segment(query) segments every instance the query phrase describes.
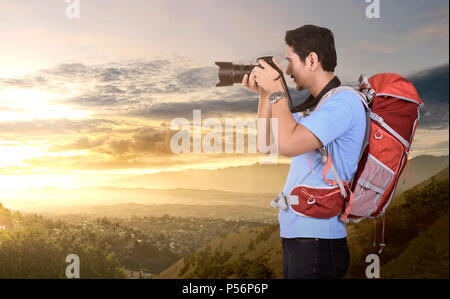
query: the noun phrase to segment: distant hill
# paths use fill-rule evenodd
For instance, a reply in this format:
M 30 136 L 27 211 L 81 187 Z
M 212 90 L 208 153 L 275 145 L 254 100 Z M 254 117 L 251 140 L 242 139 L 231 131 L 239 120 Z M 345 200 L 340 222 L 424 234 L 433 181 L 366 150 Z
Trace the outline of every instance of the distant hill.
M 267 197 L 265 201 L 260 203 L 258 206 L 245 204 L 197 204 L 199 205 L 177 204 L 149 205 L 133 203 L 127 203 L 112 205 L 77 206 L 63 207 L 56 207 L 43 209 L 40 213 L 44 215 L 65 214 L 82 214 L 100 217 L 128 218 L 131 217 L 144 217 L 168 215 L 174 217 L 218 218 L 238 221 L 239 220 L 251 221 L 263 223 L 276 223 L 278 211 L 269 205 L 273 197 Z
M 287 175 L 289 171 L 289 164 L 256 164 L 249 166 L 230 167 L 214 170 L 189 170 L 173 172 L 163 172 L 155 174 L 144 175 L 112 181 L 110 185 L 133 188 L 139 187 L 178 188 L 203 189 L 201 190 L 214 189 L 228 191 L 250 193 L 273 193 L 277 194 L 283 189 Z M 398 185 L 398 192 L 402 192 L 412 187 L 418 183 L 432 176 L 449 165 L 449 157 L 448 156 L 420 156 L 410 159 L 407 176 L 407 181 L 405 185 L 401 184 Z
M 140 214 L 144 211 L 160 211 L 175 216 L 183 213 L 183 208 L 187 209 L 186 214 L 207 214 L 207 210 L 214 206 L 228 206 L 228 212 L 231 207 L 235 207 L 234 211 L 239 213 L 239 209 L 245 211 L 241 206 L 272 209 L 269 204 L 276 194 L 272 193 L 247 193 L 212 190 L 172 189 L 167 190 L 136 188 L 102 187 L 93 188 L 63 189 L 58 188 L 30 189 L 16 194 L 17 198 L 3 199 L 11 209 L 27 212 L 52 213 L 63 213 L 90 212 L 107 214 L 111 216 Z M 220 214 L 226 213 L 224 209 Z
M 93 187 L 72 189 L 54 188 L 33 188 L 16 192 L 13 198 L 9 193 L 0 194 L 3 203 L 7 204 L 10 209 L 28 212 L 51 213 L 86 213 L 116 217 L 128 217 L 134 215 L 156 215 L 167 214 L 173 216 L 205 217 L 207 214 L 211 217 L 228 218 L 227 214 L 238 219 L 256 220 L 263 222 L 268 217 L 276 219 L 275 210 L 268 205 L 280 190 L 276 185 L 282 189 L 289 165 L 254 165 L 250 166 L 233 167 L 216 170 L 195 170 L 172 173 L 166 173 L 140 177 L 144 180 L 155 180 L 159 179 L 173 181 L 174 186 L 195 184 L 207 189 L 190 189 L 186 188 L 166 189 L 137 188 L 118 186 Z M 404 173 L 398 183 L 396 196 L 430 177 L 449 165 L 448 156 L 419 156 L 409 161 L 406 184 L 402 185 Z M 250 213 L 240 206 L 249 206 L 257 208 Z M 230 190 L 214 190 L 213 187 L 222 187 Z M 252 190 L 257 192 L 244 192 L 239 190 Z M 207 183 L 203 180 L 207 178 L 211 180 Z
M 448 167 L 436 175 L 408 191 L 405 195 L 401 205 L 393 206 L 387 210 L 385 238 L 387 245 L 380 257 L 381 263 L 381 277 L 394 277 L 409 278 L 412 268 L 419 273 L 426 270 L 430 277 L 448 278 L 448 215 L 449 209 L 448 186 Z M 270 225 L 228 234 L 213 241 L 195 253 L 178 261 L 160 274 L 159 278 L 282 278 L 281 259 L 281 245 L 278 225 Z M 356 224 L 349 224 L 347 229 L 351 258 L 351 263 L 346 278 L 364 278 L 365 268 L 365 255 L 378 252 L 378 248 L 372 248 L 373 226 L 372 221 L 366 221 Z M 442 239 L 429 248 L 427 241 Z M 412 256 L 417 263 L 413 266 L 407 266 Z M 421 274 L 415 274 L 410 277 L 417 277 Z M 440 253 L 437 257 L 432 253 Z M 383 274 L 386 266 L 386 275 Z
M 156 188 L 185 188 L 200 189 L 204 190 L 211 189 L 250 193 L 279 193 L 284 186 L 285 180 L 288 175 L 290 164 L 255 164 L 248 166 L 244 166 L 228 167 L 215 170 L 191 169 L 182 171 L 164 172 L 153 174 L 138 176 L 112 181 L 111 185 L 126 187 L 141 187 L 146 186 Z

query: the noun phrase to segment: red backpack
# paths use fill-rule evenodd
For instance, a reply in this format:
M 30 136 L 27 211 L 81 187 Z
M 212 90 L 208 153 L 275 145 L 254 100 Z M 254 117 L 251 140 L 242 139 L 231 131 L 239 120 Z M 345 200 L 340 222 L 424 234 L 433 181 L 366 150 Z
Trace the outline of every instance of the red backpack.
M 319 150 L 322 155 L 322 163 L 326 164 L 322 175 L 329 187 L 300 185 L 295 186 L 289 195 L 279 194 L 275 200 L 271 203 L 274 207 L 286 210 L 288 204 L 295 213 L 306 217 L 323 218 L 329 218 L 339 215 L 342 222 L 358 222 L 366 218 L 375 219 L 381 216 L 383 220 L 383 229 L 380 254 L 384 246 L 385 212 L 391 201 L 395 192 L 399 178 L 408 163 L 408 156 L 419 118 L 419 109 L 423 104 L 414 86 L 408 80 L 397 74 L 390 73 L 376 74 L 368 79 L 362 74 L 359 80 L 359 91 L 350 87 L 342 86 L 331 90 L 318 102 L 315 111 L 332 95 L 343 90 L 350 90 L 358 94 L 365 107 L 367 121 L 366 132 L 355 177 L 348 182 L 342 181 L 332 162 L 330 155 L 324 146 Z M 330 170 L 336 180 L 330 180 L 325 177 Z M 376 234 L 375 230 L 374 235 L 374 247 Z M 310 165 L 312 155 L 310 152 Z
M 353 197 L 353 202 L 347 206 L 347 210 L 341 220 L 349 220 L 353 222 L 358 222 L 366 218 L 374 219 L 381 216 L 383 220 L 383 229 L 380 253 L 384 245 L 385 212 L 394 195 L 400 176 L 408 164 L 408 156 L 420 116 L 419 109 L 423 104 L 414 86 L 408 80 L 397 74 L 390 73 L 376 74 L 368 79 L 363 74 L 360 78 L 360 92 L 365 95 L 369 109 L 370 123 L 363 147 L 356 174 L 351 182 L 350 187 Z

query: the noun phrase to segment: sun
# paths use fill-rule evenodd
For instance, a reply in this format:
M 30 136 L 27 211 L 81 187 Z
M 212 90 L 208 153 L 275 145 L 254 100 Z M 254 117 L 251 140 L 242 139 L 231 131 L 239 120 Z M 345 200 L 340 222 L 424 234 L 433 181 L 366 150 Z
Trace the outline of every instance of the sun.
M 21 121 L 41 119 L 59 119 L 63 118 L 72 119 L 81 119 L 89 117 L 90 113 L 87 111 L 78 109 L 69 105 L 64 105 L 64 100 L 72 96 L 73 95 L 55 93 L 39 89 L 27 89 L 13 87 L 15 88 L 5 88 L 0 90 L 0 120 L 5 121 Z

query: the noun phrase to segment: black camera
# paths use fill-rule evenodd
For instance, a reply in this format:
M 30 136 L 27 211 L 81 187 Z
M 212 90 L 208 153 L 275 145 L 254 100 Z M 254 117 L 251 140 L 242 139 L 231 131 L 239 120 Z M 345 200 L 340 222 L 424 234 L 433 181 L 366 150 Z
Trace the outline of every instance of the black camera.
M 253 68 L 257 66 L 262 67 L 261 65 L 236 65 L 230 62 L 218 62 L 214 63 L 219 67 L 219 74 L 218 72 L 219 79 L 219 83 L 216 84 L 216 87 L 227 86 L 231 86 L 235 83 L 241 83 L 244 76 L 247 74 L 249 75 L 253 69 Z M 282 75 L 282 71 L 274 64 L 272 60 L 272 56 L 266 56 L 256 59 L 259 60 L 264 60 Z
M 264 67 L 261 64 L 257 65 L 236 65 L 230 62 L 215 62 L 216 65 L 219 66 L 219 70 L 218 75 L 219 79 L 219 83 L 216 84 L 216 87 L 231 86 L 235 83 L 242 83 L 243 78 L 246 74 L 250 75 L 254 67 L 258 66 L 262 68 Z M 285 87 L 288 98 L 291 111 L 292 111 L 293 105 L 292 99 L 282 71 L 274 64 L 273 60 L 273 56 L 265 56 L 263 57 L 258 57 L 257 61 L 261 59 L 268 63 L 272 67 L 278 71 Z

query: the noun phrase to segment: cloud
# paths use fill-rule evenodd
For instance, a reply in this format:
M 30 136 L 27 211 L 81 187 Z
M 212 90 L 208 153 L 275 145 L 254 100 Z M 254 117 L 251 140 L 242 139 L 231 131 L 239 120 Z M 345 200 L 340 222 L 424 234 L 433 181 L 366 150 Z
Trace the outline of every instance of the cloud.
M 424 105 L 420 111 L 420 118 L 418 126 L 419 128 L 430 129 L 436 129 L 434 130 L 444 129 L 449 127 L 449 111 L 444 109 L 443 105 L 427 105 L 429 106 Z
M 131 111 L 128 115 L 156 119 L 167 119 L 181 117 L 189 119 L 192 119 L 193 110 L 201 110 L 203 115 L 214 116 L 218 116 L 235 113 L 238 115 L 242 113 L 256 113 L 258 102 L 257 104 L 257 99 L 246 98 L 248 99 L 240 99 L 232 101 L 224 100 L 215 100 L 169 103 L 160 103 L 135 111 Z
M 62 157 L 53 157 L 49 156 L 41 157 L 36 157 L 29 159 L 23 160 L 23 164 L 28 166 L 15 167 L 16 170 L 20 169 L 22 173 L 26 173 L 27 170 L 30 171 L 34 168 L 41 168 L 43 167 L 49 170 L 100 170 L 123 169 L 156 168 L 177 165 L 181 165 L 184 163 L 188 163 L 181 160 L 171 159 L 163 159 L 159 157 L 156 159 L 149 159 L 127 156 L 119 156 L 111 158 L 107 158 L 99 159 L 98 157 L 91 155 L 86 156 Z M 0 170 L 0 172 L 8 173 L 8 169 Z
M 449 27 L 448 8 L 446 11 L 447 16 L 439 18 L 438 20 L 433 23 L 421 26 L 417 28 L 412 31 L 406 36 L 406 40 L 412 43 L 424 43 L 429 42 L 433 40 L 440 40 L 438 41 L 447 40 L 448 42 L 449 36 Z
M 444 141 L 436 144 L 432 146 L 435 149 L 447 149 L 448 151 L 449 147 L 449 140 L 445 141 Z
M 449 127 L 449 111 L 448 107 L 449 89 L 448 81 L 449 79 L 449 63 L 424 70 L 408 76 L 409 81 L 410 80 L 417 90 L 419 95 L 424 103 L 420 111 L 421 117 L 419 123 L 419 127 L 429 129 L 444 129 Z
M 10 107 L 0 106 L 0 111 L 17 112 L 26 112 L 27 110 L 23 108 Z
M 126 115 L 153 119 L 171 119 L 181 117 L 191 119 L 193 114 L 193 110 L 201 110 L 203 116 L 220 117 L 226 116 L 229 117 L 238 116 L 242 114 L 252 114 L 256 117 L 259 95 L 241 86 L 237 85 L 233 87 L 215 88 L 209 89 L 206 95 L 199 100 L 198 97 L 185 95 L 193 100 L 186 101 L 168 102 L 157 102 L 140 106 L 128 111 Z M 300 92 L 290 88 L 290 92 L 295 106 L 305 100 L 309 93 L 304 91 Z
M 59 119 L 44 119 L 40 120 L 20 121 L 7 121 L 0 122 L 0 132 L 3 134 L 13 134 L 25 136 L 28 138 L 38 136 L 61 135 L 65 135 L 69 136 L 76 133 L 83 134 L 109 133 L 113 130 L 113 126 L 119 124 L 116 121 L 104 119 L 87 119 L 81 120 Z
M 32 88 L 37 88 L 53 92 L 60 95 L 57 103 L 61 105 L 69 105 L 77 108 L 90 110 L 102 115 L 117 115 L 162 118 L 166 117 L 170 118 L 190 115 L 194 109 L 200 109 L 212 115 L 220 115 L 224 113 L 256 113 L 258 95 L 247 90 L 237 84 L 233 87 L 223 88 L 214 87 L 218 81 L 218 67 L 214 66 L 199 67 L 194 64 L 179 58 L 170 60 L 165 59 L 145 60 L 132 60 L 106 64 L 93 65 L 89 66 L 81 63 L 64 63 L 52 68 L 41 70 L 35 74 L 29 75 L 22 78 L 0 78 L 0 85 L 7 87 Z M 294 99 L 305 98 L 304 93 L 298 93 L 291 89 Z
M 398 46 L 392 46 L 367 40 L 360 40 L 356 46 L 354 47 L 357 49 L 362 50 L 366 52 L 371 52 L 381 54 L 392 54 L 398 51 L 401 47 L 397 45 Z
M 69 151 L 80 150 L 93 149 L 100 146 L 105 145 L 110 136 L 96 137 L 84 136 L 86 135 L 76 138 L 75 140 L 68 143 L 62 144 L 58 143 L 53 145 L 46 150 L 49 152 L 56 152 Z
M 206 88 L 210 88 L 215 85 L 218 81 L 218 67 L 202 67 L 200 68 L 194 68 L 178 73 L 176 77 L 178 84 L 184 88 L 190 89 L 195 88 L 201 87 Z
M 162 129 L 153 127 L 137 128 L 131 136 L 132 137 L 112 138 L 108 145 L 111 155 L 118 155 L 130 154 L 135 155 L 146 155 L 150 154 L 159 156 L 164 155 L 172 155 L 172 152 L 170 148 L 170 141 L 173 135 L 177 132 L 169 129 Z
M 24 121 L 0 121 L 0 133 L 8 140 L 36 139 L 45 142 L 44 150 L 51 156 L 36 157 L 23 161 L 23 169 L 38 167 L 78 169 L 101 169 L 166 167 L 187 165 L 197 163 L 224 161 L 231 157 L 249 157 L 249 154 L 183 155 L 174 155 L 170 148 L 170 140 L 177 131 L 170 130 L 171 119 L 181 117 L 192 120 L 193 110 L 201 110 L 203 120 L 208 117 L 216 117 L 220 119 L 223 126 L 224 118 L 245 118 L 251 115 L 255 118 L 258 106 L 258 95 L 238 85 L 230 87 L 216 88 L 218 68 L 214 66 L 200 67 L 185 61 L 156 59 L 154 60 L 137 60 L 95 65 L 88 65 L 77 63 L 62 64 L 21 78 L 0 78 L 1 87 L 39 88 L 56 91 L 63 96 L 55 98 L 55 102 L 61 105 L 76 106 L 91 112 L 89 119 L 47 119 Z M 409 77 L 417 89 L 425 104 L 422 110 L 421 128 L 435 129 L 448 127 L 448 109 L 443 109 L 448 97 L 448 85 L 443 83 L 448 77 L 448 63 L 446 65 L 416 73 Z M 86 151 L 88 155 L 68 157 L 56 157 L 49 154 L 73 151 Z M 302 102 L 308 95 L 307 91 L 298 92 L 290 88 L 295 104 Z M 2 105 L 1 110 L 10 110 L 14 108 Z M 248 135 L 246 131 L 245 138 L 247 144 Z
M 192 92 L 204 88 L 213 86 L 213 80 L 211 76 L 216 75 L 213 67 L 201 67 L 191 66 L 181 63 L 177 60 L 156 59 L 154 60 L 125 60 L 120 62 L 94 65 L 89 66 L 81 63 L 65 63 L 57 65 L 56 67 L 40 70 L 34 74 L 25 76 L 21 78 L 0 78 L 0 86 L 5 87 L 36 88 L 57 89 L 69 93 L 70 89 L 76 88 L 83 90 L 93 86 L 98 90 L 102 88 L 111 93 L 172 93 L 182 91 Z M 90 89 L 86 89 L 88 93 L 93 91 Z

